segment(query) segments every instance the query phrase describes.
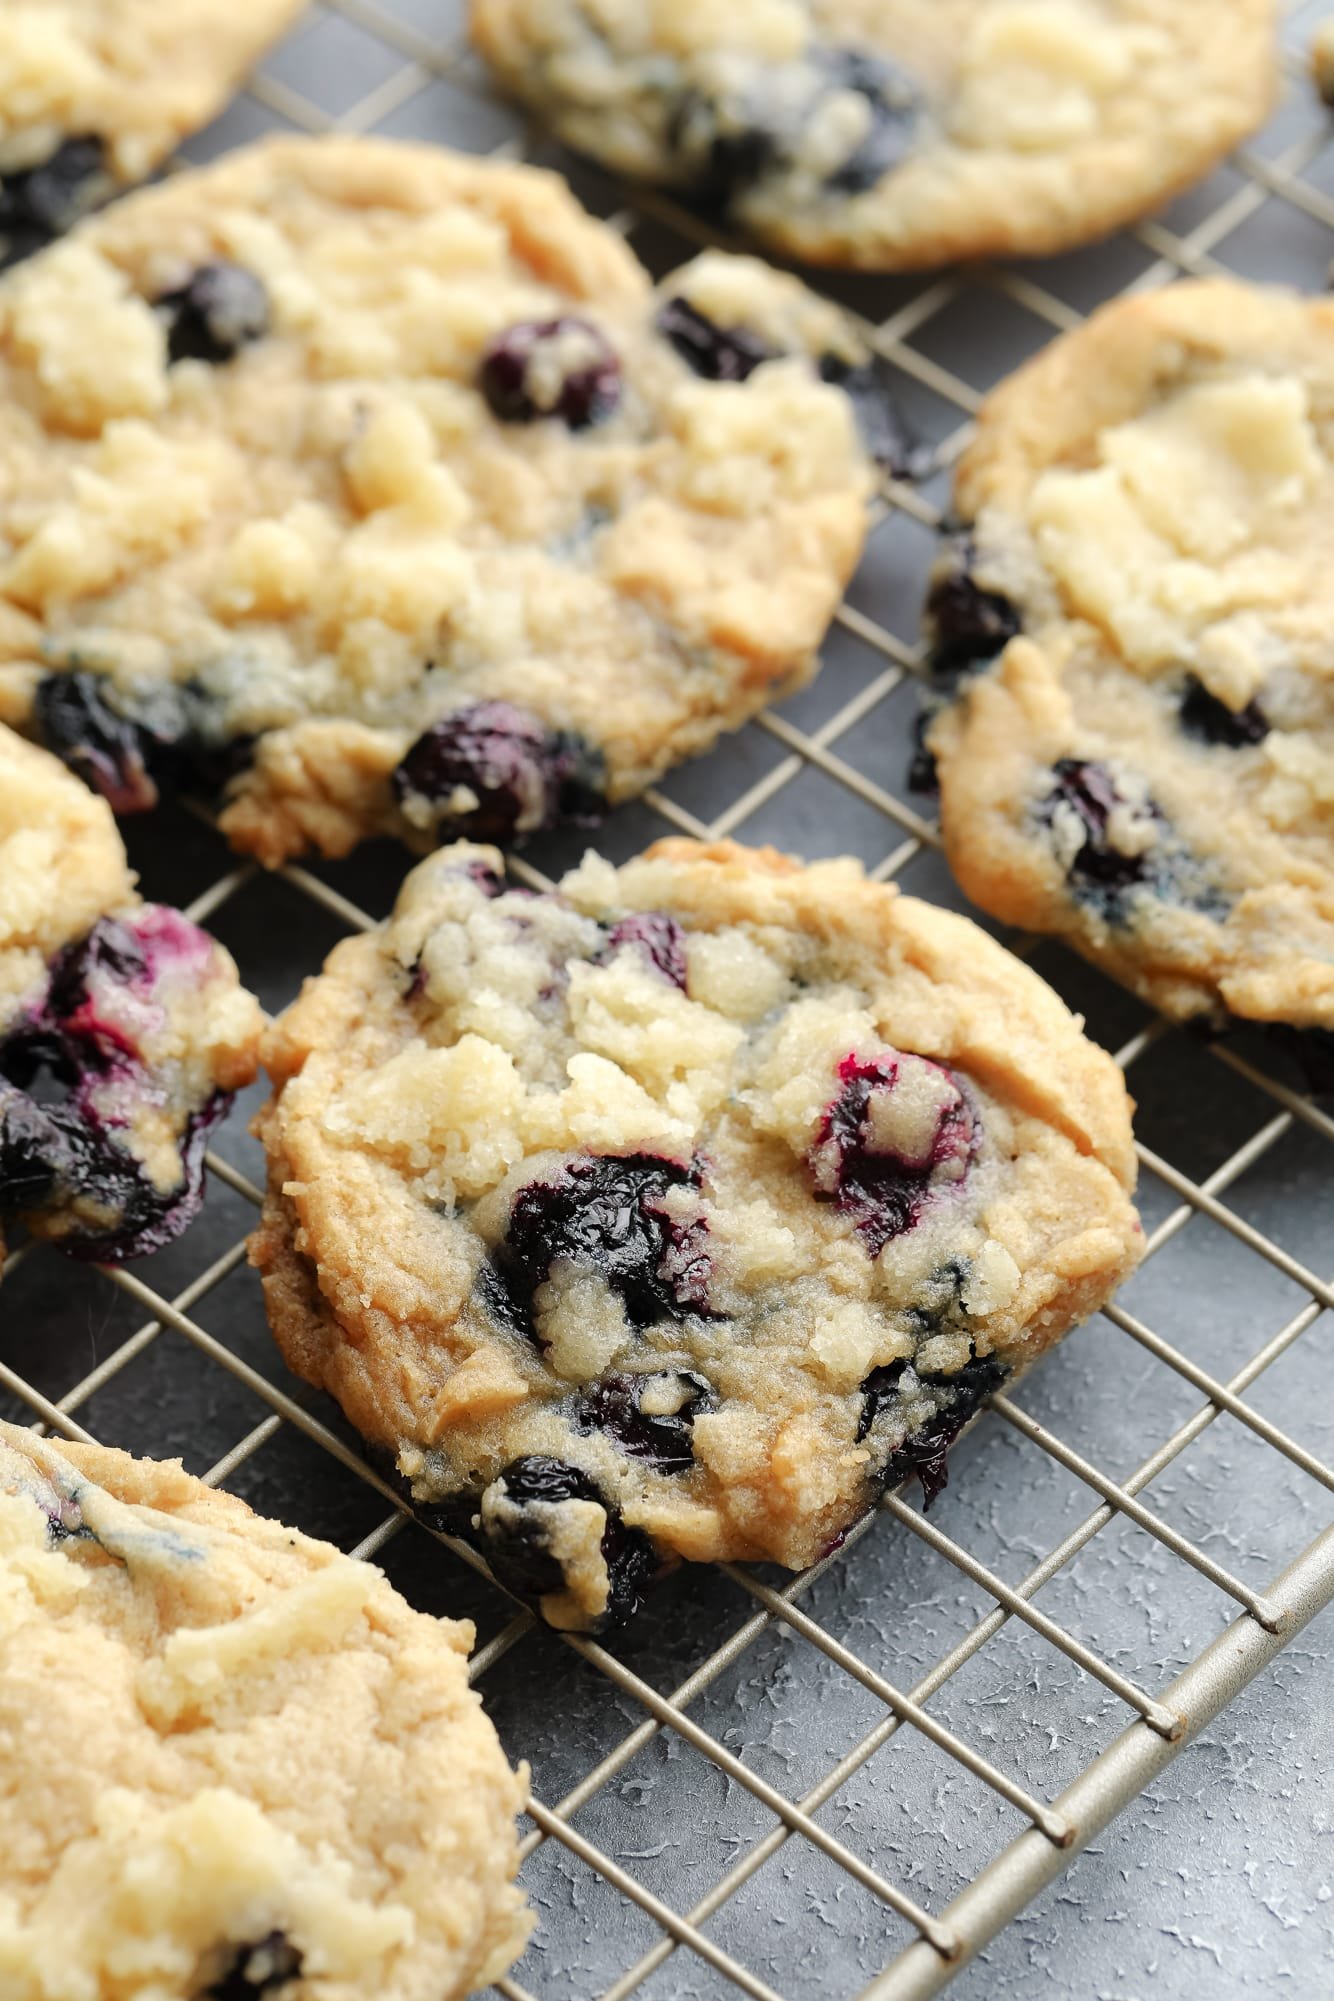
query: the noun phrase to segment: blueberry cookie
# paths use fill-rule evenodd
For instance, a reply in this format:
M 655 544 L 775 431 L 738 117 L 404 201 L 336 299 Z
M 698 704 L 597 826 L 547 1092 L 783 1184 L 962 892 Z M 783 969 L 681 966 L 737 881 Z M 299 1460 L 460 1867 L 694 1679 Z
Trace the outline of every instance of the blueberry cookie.
M 524 1774 L 512 1772 L 466 1675 L 472 1625 L 414 1612 L 377 1571 L 211 1490 L 180 1467 L 0 1425 L 0 1736 L 0 1991 L 11 2001 L 287 2001 L 452 2001 L 502 1973 L 521 1950 L 529 1925 L 517 1888 L 514 1816 L 525 1804 Z
M 1198 178 L 1267 116 L 1276 88 L 1273 0 L 1231 0 L 1222 22 L 1214 0 L 756 0 L 728 6 L 684 0 L 472 0 L 472 36 L 508 88 L 550 120 L 566 141 L 623 172 L 685 193 L 781 251 L 810 261 L 878 270 L 911 269 L 979 255 L 1048 253 L 1093 239 L 1143 214 Z
M 618 871 L 593 855 L 545 897 L 502 886 L 496 851 L 457 843 L 417 867 L 381 930 L 343 943 L 268 1035 L 265 1056 L 276 1090 L 258 1125 L 270 1159 L 270 1193 L 253 1248 L 279 1347 L 296 1373 L 330 1390 L 370 1444 L 390 1453 L 425 1518 L 477 1540 L 500 1580 L 558 1626 L 585 1629 L 626 1617 L 657 1570 L 680 1559 L 768 1558 L 798 1568 L 832 1545 L 879 1493 L 917 1470 L 929 1495 L 944 1484 L 945 1451 L 983 1399 L 1102 1303 L 1139 1254 L 1128 1102 L 1120 1074 L 1043 982 L 965 920 L 872 884 L 847 860 L 803 868 L 771 851 L 666 840 Z
M 989 912 L 1031 929 L 1060 933 L 1173 1018 L 1240 1016 L 1312 1030 L 1334 1029 L 1334 580 L 1328 554 L 1334 522 L 1334 304 L 1222 281 L 1184 284 L 1111 306 L 1023 369 L 991 397 L 959 472 L 955 498 L 963 522 L 931 590 L 928 621 L 938 693 L 948 706 L 932 726 L 947 853 L 965 891 Z
M 76 1256 L 120 1263 L 157 1249 L 180 1234 L 200 1207 L 207 1136 L 229 1107 L 230 1095 L 256 1075 L 262 1016 L 225 949 L 175 910 L 139 901 L 110 810 L 49 755 L 0 726 L 0 1226 L 13 1219 Z
M 147 178 L 183 137 L 206 124 L 221 110 L 244 74 L 302 10 L 306 0 L 5 0 L 0 12 L 0 265 L 41 248 L 117 191 Z
M 897 449 L 879 374 L 835 312 L 753 260 L 707 259 L 655 292 L 619 236 L 583 213 L 554 176 L 427 149 L 359 139 L 273 141 L 118 204 L 0 284 L 0 717 L 29 729 L 99 783 L 119 811 L 145 806 L 180 776 L 227 787 L 222 825 L 237 846 L 272 865 L 309 847 L 339 855 L 368 833 L 390 831 L 429 847 L 444 830 L 505 840 L 561 820 L 587 820 L 806 677 L 865 533 L 871 450 Z

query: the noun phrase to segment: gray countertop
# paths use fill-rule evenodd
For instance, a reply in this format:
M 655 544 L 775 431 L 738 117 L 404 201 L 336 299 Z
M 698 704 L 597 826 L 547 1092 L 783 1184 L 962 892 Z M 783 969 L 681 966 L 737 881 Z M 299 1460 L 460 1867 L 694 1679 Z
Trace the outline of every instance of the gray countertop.
M 1334 1614 L 1326 1612 L 955 1983 L 958 2001 L 1001 2001 L 1036 1992 L 1108 2001 L 1283 1993 L 1308 2001 L 1334 1993 L 1334 1807 L 1331 1803 Z M 1249 162 L 1229 163 L 1146 231 L 1003 278 L 822 279 L 828 291 L 910 341 L 896 350 L 904 404 L 926 440 L 949 440 L 964 417 L 951 385 L 982 390 L 1051 336 L 1056 321 L 1179 266 L 1324 285 L 1334 176 L 1327 116 L 1298 78 Z M 617 860 L 656 835 L 749 804 L 730 832 L 812 856 L 851 851 L 921 895 L 965 908 L 929 843 L 902 850 L 912 688 L 892 685 L 896 646 L 912 644 L 931 537 L 923 522 L 893 509 L 875 532 L 814 686 L 612 819 L 598 843 Z M 110 1443 L 182 1456 L 201 1473 L 246 1440 L 227 1482 L 252 1503 L 351 1547 L 385 1518 L 384 1502 L 290 1425 L 258 1434 L 266 1398 L 179 1330 L 124 1348 L 144 1309 L 98 1274 L 39 1253 L 21 1264 L 5 1287 L 0 1361 L 41 1395 L 60 1399 L 103 1362 L 105 1373 L 77 1395 L 79 1421 Z M 199 159 L 268 130 L 338 124 L 484 151 L 525 140 L 519 120 L 487 96 L 449 0 L 344 0 L 315 9 L 218 125 L 186 150 Z M 1226 1379 L 1298 1315 L 1302 1331 L 1247 1392 L 1255 1408 L 1312 1453 L 1334 1455 L 1331 1327 L 1298 1279 L 1205 1213 L 1174 1220 L 1180 1194 L 1149 1170 L 1141 1186 L 1146 1228 L 1170 1225 L 1122 1304 L 1197 1365 Z M 489 1665 L 479 1683 L 511 1753 L 532 1760 L 536 1797 L 552 1806 L 609 1755 L 647 1714 L 630 1676 L 667 1694 L 762 1610 L 741 1580 L 683 1571 L 612 1647 L 621 1682 L 547 1632 L 527 1630 Z M 1142 1141 L 1195 1186 L 1217 1174 L 1231 1214 L 1306 1267 L 1331 1275 L 1330 1130 L 1283 1118 L 1275 1099 L 1196 1040 L 1171 1032 L 1136 1048 L 1130 1071 Z M 779 1822 L 717 1759 L 670 1730 L 646 1734 L 573 1817 L 577 1834 L 675 1912 L 687 1912 Z M 813 1811 L 818 1825 L 891 1883 L 936 1912 L 1026 1824 L 1023 1814 L 940 1749 L 905 1727 Z M 797 1834 L 774 1849 L 703 1930 L 787 2001 L 851 1998 L 912 1938 L 912 1928 L 836 1861 Z M 887 1717 L 881 1698 L 804 1633 L 768 1621 L 696 1694 L 687 1714 L 759 1781 L 798 1801 Z M 930 1713 L 1036 1796 L 1052 1799 L 1129 1721 L 1128 1709 L 1045 1640 L 1011 1619 L 930 1698 Z M 1143 1529 L 1118 1516 L 1041 1590 L 1040 1609 L 1153 1694 L 1237 1615 L 1226 1596 Z M 992 1608 L 987 1592 L 886 1516 L 798 1599 L 822 1635 L 907 1691 Z M 1327 1492 L 1226 1415 L 1207 1427 L 1144 1491 L 1157 1514 L 1247 1586 L 1260 1590 L 1331 1516 Z M 1202 1401 L 1181 1375 L 1102 1317 L 1071 1338 L 1015 1396 L 1022 1407 L 1116 1479 L 1125 1479 Z M 962 1441 L 932 1523 L 1014 1585 L 1092 1511 L 1097 1495 L 996 1413 Z M 565 1845 L 548 1839 L 525 1867 L 541 1923 L 515 1978 L 541 2001 L 590 2001 L 662 1937 L 656 1922 Z M 295 881 L 257 878 L 228 894 L 211 920 L 268 1006 L 281 1006 L 341 933 L 340 919 Z M 419 1604 L 475 1616 L 482 1643 L 506 1631 L 513 1609 L 456 1558 L 414 1527 L 387 1540 L 378 1559 Z M 348 1439 L 329 1406 L 290 1382 L 269 1342 L 253 1274 L 229 1265 L 192 1308 L 194 1321 L 242 1363 Z M 232 868 L 213 833 L 181 813 L 129 835 L 146 894 L 187 902 Z M 201 1224 L 140 1272 L 158 1294 L 173 1296 L 239 1241 L 253 1214 L 244 1193 L 215 1179 Z M 1032 960 L 1114 1050 L 1152 1025 L 1140 1005 L 1050 943 Z M 403 857 L 382 845 L 313 875 L 375 916 L 390 906 Z M 644 1995 L 723 1997 L 738 1989 L 684 1949 L 647 1976 Z M 656 271 L 691 253 L 657 206 L 629 238 Z M 245 1105 L 229 1121 L 218 1151 L 258 1177 Z M 601 213 L 620 212 L 624 193 L 585 166 L 572 167 L 579 193 Z M 553 873 L 580 843 L 550 842 L 529 859 Z M 1322 8 L 1303 7 L 1288 28 L 1296 51 Z M 23 1413 L 23 1398 L 0 1386 L 0 1412 Z M 552 147 L 526 144 L 527 155 L 570 166 Z M 1270 1070 L 1274 1059 L 1256 1044 L 1235 1046 Z

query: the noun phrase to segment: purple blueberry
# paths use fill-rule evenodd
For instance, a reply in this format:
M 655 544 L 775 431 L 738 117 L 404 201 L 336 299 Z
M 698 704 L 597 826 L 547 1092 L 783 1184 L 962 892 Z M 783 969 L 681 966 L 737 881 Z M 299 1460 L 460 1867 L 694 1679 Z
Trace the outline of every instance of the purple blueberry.
M 619 360 L 605 336 L 590 322 L 572 315 L 541 322 L 522 322 L 507 328 L 493 338 L 482 355 L 478 384 L 491 412 L 504 423 L 527 423 L 556 416 L 573 432 L 602 424 L 614 413 L 621 399 L 621 370 Z
M 847 158 L 826 177 L 825 186 L 832 192 L 851 196 L 865 192 L 900 165 L 914 143 L 922 98 L 903 70 L 883 57 L 849 49 L 829 48 L 816 51 L 815 61 L 831 89 L 856 93 L 865 99 L 871 112 L 867 131 Z
M 707 1225 L 702 1216 L 686 1222 L 668 1214 L 662 1203 L 670 1188 L 700 1186 L 700 1168 L 652 1155 L 577 1157 L 560 1166 L 552 1180 L 528 1183 L 514 1198 L 505 1235 L 480 1281 L 484 1304 L 501 1323 L 532 1335 L 534 1297 L 558 1258 L 599 1275 L 622 1300 L 629 1321 L 638 1328 L 691 1315 L 709 1316 L 708 1287 L 711 1274 Z
M 482 1549 L 499 1583 L 522 1600 L 535 1601 L 564 1589 L 567 1581 L 560 1560 L 551 1547 L 554 1526 L 545 1509 L 569 1501 L 593 1501 L 603 1506 L 607 1519 L 599 1550 L 608 1573 L 610 1589 L 602 1624 L 618 1625 L 635 1613 L 659 1564 L 650 1542 L 641 1531 L 628 1527 L 591 1477 L 567 1462 L 543 1455 L 528 1455 L 509 1464 L 483 1497 L 498 1496 L 508 1504 L 501 1514 L 482 1506 Z
M 1062 759 L 1053 767 L 1054 786 L 1043 805 L 1041 818 L 1050 823 L 1060 806 L 1072 809 L 1083 829 L 1083 840 L 1067 864 L 1067 878 L 1078 887 L 1119 894 L 1152 879 L 1152 848 L 1138 854 L 1124 854 L 1108 839 L 1112 815 L 1127 804 L 1107 766 L 1094 761 Z M 1136 810 L 1161 824 L 1161 815 L 1151 801 Z
M 964 544 L 957 550 L 956 567 L 935 580 L 926 599 L 925 618 L 929 665 L 933 680 L 943 690 L 952 691 L 961 677 L 997 657 L 1022 629 L 1020 615 L 1009 598 L 997 591 L 980 587 L 969 568 L 972 553 L 970 545 Z
M 744 327 L 721 328 L 680 295 L 667 299 L 657 314 L 656 327 L 697 376 L 710 381 L 744 382 L 762 362 L 775 358 L 778 351 Z
M 714 1407 L 716 1400 L 709 1380 L 691 1371 L 671 1371 L 656 1375 L 609 1374 L 587 1388 L 575 1400 L 571 1415 L 572 1428 L 581 1433 L 602 1432 L 627 1456 L 647 1461 L 657 1473 L 672 1476 L 688 1472 L 693 1465 L 692 1433 L 695 1416 Z M 646 1411 L 645 1400 L 672 1407 Z
M 869 1060 L 850 1054 L 839 1064 L 840 1092 L 823 1114 L 809 1158 L 817 1200 L 833 1202 L 840 1211 L 851 1216 L 870 1256 L 877 1257 L 886 1244 L 916 1224 L 928 1201 L 940 1186 L 962 1183 L 974 1148 L 976 1131 L 972 1110 L 953 1077 L 942 1065 L 930 1064 L 943 1086 L 933 1132 L 923 1152 L 909 1157 L 876 1136 L 884 1099 L 892 1101 L 905 1061 L 918 1064 L 924 1061 L 889 1052 Z
M 955 1374 L 923 1373 L 918 1380 L 948 1399 L 925 1425 L 894 1448 L 874 1476 L 887 1492 L 915 1472 L 921 1484 L 925 1511 L 948 1485 L 947 1452 L 952 1443 L 986 1397 L 1001 1386 L 1008 1372 L 994 1357 L 973 1357 Z M 899 1361 L 874 1371 L 862 1385 L 863 1407 L 856 1436 L 859 1443 L 869 1437 L 882 1412 L 893 1405 L 907 1362 Z
M 661 976 L 683 992 L 687 992 L 687 970 L 684 933 L 676 919 L 664 911 L 634 913 L 611 927 L 603 956 L 609 957 L 622 947 L 631 945 L 639 947 Z
M 304 1957 L 283 1932 L 275 1929 L 259 1940 L 235 1947 L 221 1975 L 199 1995 L 199 2001 L 254 2001 L 254 1996 L 272 1993 L 301 1976 Z
M 0 263 L 12 262 L 39 249 L 72 226 L 86 212 L 106 198 L 112 189 L 103 141 L 95 135 L 80 135 L 65 139 L 45 161 L 0 177 Z
M 1197 677 L 1188 675 L 1179 705 L 1179 720 L 1186 733 L 1206 743 L 1231 748 L 1243 748 L 1260 744 L 1269 733 L 1271 725 L 1255 699 L 1239 710 L 1233 710 L 1211 693 Z
M 82 671 L 48 674 L 37 685 L 33 714 L 40 741 L 122 815 L 147 810 L 158 803 L 158 788 L 150 771 L 150 744 L 143 728 L 124 714 L 115 699 L 111 684 L 103 677 Z
M 535 714 L 503 701 L 483 701 L 459 708 L 430 727 L 410 748 L 392 775 L 394 796 L 413 825 L 429 826 L 435 834 L 504 841 L 562 824 L 594 825 L 604 807 L 605 763 L 601 753 L 575 732 L 550 730 Z
M 168 360 L 173 364 L 190 359 L 218 365 L 231 361 L 243 347 L 262 338 L 270 328 L 270 302 L 264 283 L 249 269 L 221 259 L 197 267 L 183 285 L 160 296 L 154 303 L 166 319 Z

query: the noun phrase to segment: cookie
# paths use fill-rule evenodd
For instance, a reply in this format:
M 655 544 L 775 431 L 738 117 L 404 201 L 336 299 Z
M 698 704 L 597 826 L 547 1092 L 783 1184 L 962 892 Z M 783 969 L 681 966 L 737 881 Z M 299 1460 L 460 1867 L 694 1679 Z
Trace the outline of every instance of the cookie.
M 270 1194 L 252 1247 L 279 1347 L 296 1374 L 331 1391 L 371 1446 L 391 1456 L 425 1518 L 476 1539 L 498 1578 L 560 1628 L 591 1628 L 627 1617 L 656 1573 L 677 1560 L 769 1559 L 796 1568 L 828 1549 L 884 1489 L 919 1471 L 928 1496 L 944 1484 L 946 1449 L 983 1400 L 1103 1301 L 1140 1252 L 1128 1103 L 1120 1073 L 1041 980 L 965 920 L 868 882 L 850 860 L 802 867 L 772 851 L 666 840 L 618 871 L 592 854 L 549 896 L 502 887 L 496 851 L 457 843 L 414 869 L 386 926 L 341 944 L 265 1041 L 274 1094 L 258 1124 L 270 1161 Z
M 1172 1018 L 1222 1021 L 1230 1015 L 1322 1032 L 1334 1027 L 1334 587 L 1327 556 L 1334 511 L 1334 304 L 1226 280 L 1182 284 L 1110 306 L 1029 364 L 992 396 L 959 469 L 955 503 L 965 524 L 933 585 L 928 618 L 937 684 L 949 705 L 932 727 L 947 855 L 965 891 L 992 914 L 1033 930 L 1059 933 Z
M 694 0 L 472 0 L 472 39 L 508 89 L 543 115 L 570 144 L 630 176 L 674 188 L 785 254 L 818 263 L 898 271 L 980 256 L 1050 253 L 1094 239 L 1146 213 L 1201 176 L 1268 115 L 1278 84 L 1273 0 L 1233 0 L 1222 23 L 1211 0 L 850 0 L 749 0 L 725 9 Z
M 255 1077 L 263 1016 L 224 948 L 175 910 L 139 900 L 110 809 L 49 755 L 0 726 L 0 1223 L 16 1220 L 75 1256 L 120 1263 L 159 1248 L 181 1234 L 202 1201 L 205 1143 L 239 1089 Z
M 9 2001 L 234 2001 L 261 1993 L 276 2001 L 451 2001 L 499 1976 L 520 1952 L 530 1925 L 517 1888 L 514 1816 L 525 1804 L 526 1774 L 512 1772 L 466 1675 L 473 1626 L 412 1610 L 375 1568 L 251 1511 L 181 1469 L 0 1424 L 0 1728 L 6 1748 L 0 1790 L 0 1985 Z
M 0 712 L 97 777 L 119 811 L 146 805 L 178 776 L 229 782 L 221 825 L 238 847 L 271 865 L 311 847 L 333 856 L 382 831 L 431 846 L 445 830 L 505 840 L 562 820 L 588 820 L 806 678 L 864 537 L 871 472 L 855 423 L 887 445 L 880 376 L 834 312 L 758 263 L 711 259 L 655 291 L 617 234 L 584 214 L 553 175 L 381 140 L 275 140 L 127 200 L 11 275 L 0 295 Z M 734 321 L 700 328 L 694 294 Z
M 220 113 L 247 70 L 303 9 L 304 0 L 69 0 L 6 0 L 0 15 L 0 265 L 40 249 L 113 194 L 147 178 L 181 140 Z

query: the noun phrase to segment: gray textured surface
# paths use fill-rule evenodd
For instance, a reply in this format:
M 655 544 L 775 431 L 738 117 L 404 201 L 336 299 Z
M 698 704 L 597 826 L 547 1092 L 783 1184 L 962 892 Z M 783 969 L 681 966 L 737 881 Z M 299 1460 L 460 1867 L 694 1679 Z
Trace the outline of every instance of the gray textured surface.
M 1333 1614 L 1326 1613 L 951 1990 L 963 2001 L 1002 2001 L 1039 1991 L 1103 2001 L 1164 2001 L 1277 1992 L 1312 2001 L 1334 1992 Z M 988 279 L 822 281 L 877 323 L 931 292 L 900 372 L 906 406 L 931 442 L 952 439 L 963 413 L 931 365 L 980 390 L 1047 339 L 1060 306 L 1084 312 L 1129 283 L 1163 278 L 1157 255 L 1317 287 L 1325 280 L 1334 158 L 1316 102 L 1298 82 L 1255 156 L 1301 172 L 1302 185 L 1271 196 L 1232 164 L 1167 212 L 1172 238 L 1135 236 L 1022 272 L 1042 293 L 1021 298 Z M 457 52 L 457 11 L 445 0 L 350 0 L 317 9 L 266 66 L 264 79 L 189 151 L 200 159 L 267 129 L 338 122 L 485 151 L 522 134 Z M 617 859 L 689 814 L 707 823 L 768 775 L 775 785 L 730 831 L 814 855 L 850 850 L 875 867 L 900 848 L 904 830 L 878 798 L 848 788 L 858 774 L 901 802 L 913 693 L 900 686 L 821 741 L 839 762 L 831 774 L 756 725 L 664 784 L 664 800 L 618 813 L 600 843 Z M 904 1729 L 841 1788 L 817 1817 L 856 1852 L 935 1911 L 1023 1827 L 1022 1817 L 939 1751 Z M 711 1936 L 792 2001 L 852 1996 L 911 1938 L 909 1927 L 799 1837 L 788 1841 L 706 1927 Z M 774 1819 L 699 1753 L 668 1731 L 657 1736 L 577 1814 L 577 1829 L 677 1911 L 688 1911 Z M 1039 1795 L 1051 1797 L 1125 1726 L 1129 1712 L 1049 1646 L 1011 1622 L 931 1700 L 932 1712 Z M 884 1717 L 877 1699 L 800 1637 L 772 1626 L 693 1703 L 690 1714 L 776 1788 L 795 1800 Z M 1041 1607 L 1152 1693 L 1234 1616 L 1227 1599 L 1138 1528 L 1116 1521 L 1042 1592 Z M 910 1687 L 990 1608 L 987 1598 L 898 1523 L 884 1518 L 801 1601 L 824 1629 L 901 1687 Z M 1329 1495 L 1226 1417 L 1157 1478 L 1145 1498 L 1246 1583 L 1260 1587 L 1329 1519 Z M 1127 1289 L 1125 1304 L 1199 1364 L 1227 1377 L 1310 1300 L 1301 1287 L 1213 1221 L 1195 1213 Z M 1200 1401 L 1190 1386 L 1101 1318 L 1067 1343 L 1021 1391 L 1018 1401 L 1116 1477 L 1125 1477 Z M 553 1804 L 643 1719 L 638 1705 L 549 1634 L 533 1631 L 500 1659 L 482 1685 L 510 1752 L 532 1760 L 537 1796 Z M 952 1486 L 931 1519 L 1013 1583 L 1090 1512 L 1095 1496 L 993 1415 L 959 1447 Z M 77 1413 L 98 1437 L 208 1469 L 266 1415 L 263 1400 L 170 1332 L 146 1344 Z M 550 1840 L 525 1870 L 542 1922 L 518 1978 L 546 2001 L 587 2001 L 658 1940 L 657 1925 Z M 39 1253 L 15 1271 L 0 1305 L 0 1362 L 54 1399 L 119 1347 L 141 1316 L 106 1280 Z M 1143 1140 L 1197 1182 L 1217 1170 L 1275 1114 L 1273 1102 L 1189 1038 L 1172 1033 L 1137 1057 L 1131 1075 Z M 849 602 L 878 628 L 837 627 L 818 683 L 779 713 L 810 740 L 892 665 L 894 641 L 912 644 L 930 531 L 895 510 L 876 530 Z M 1281 1131 L 1226 1191 L 1235 1213 L 1322 1274 L 1332 1271 L 1329 1138 L 1300 1124 Z M 318 1449 L 285 1427 L 244 1460 L 228 1483 L 256 1505 L 351 1546 L 383 1517 L 383 1503 Z M 224 901 L 214 923 L 268 1006 L 280 1006 L 338 936 L 338 924 L 289 881 L 259 879 Z M 657 1690 L 672 1689 L 755 1609 L 735 1582 L 690 1571 L 674 1578 L 614 1651 Z M 1325 1313 L 1256 1384 L 1253 1404 L 1312 1452 L 1334 1453 L 1330 1315 Z M 510 1616 L 502 1598 L 415 1528 L 386 1545 L 384 1567 L 422 1605 L 472 1613 L 484 1641 Z M 184 816 L 130 834 L 146 894 L 186 902 L 231 866 L 213 835 Z M 274 1383 L 294 1389 L 270 1345 L 253 1276 L 237 1268 L 198 1304 L 200 1324 Z M 249 1227 L 247 1201 L 215 1181 L 201 1225 L 142 1273 L 162 1294 L 174 1294 Z M 1145 1024 L 1143 1009 L 1053 946 L 1039 946 L 1034 961 L 1114 1049 Z M 385 847 L 320 873 L 373 914 L 388 908 L 403 862 Z M 647 1980 L 646 1995 L 716 1997 L 736 1990 L 685 1951 Z M 923 847 L 898 870 L 906 889 L 957 905 L 944 865 Z M 631 231 L 644 260 L 666 269 L 691 247 L 659 219 Z M 245 1107 L 232 1118 L 220 1151 L 255 1175 Z M 1150 1173 L 1141 1191 L 1149 1229 L 1171 1214 L 1176 1197 Z M 597 173 L 574 169 L 589 204 L 611 214 L 622 196 Z M 551 871 L 577 844 L 553 845 L 530 859 Z M 1293 17 L 1295 49 L 1320 7 Z

